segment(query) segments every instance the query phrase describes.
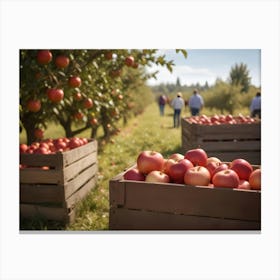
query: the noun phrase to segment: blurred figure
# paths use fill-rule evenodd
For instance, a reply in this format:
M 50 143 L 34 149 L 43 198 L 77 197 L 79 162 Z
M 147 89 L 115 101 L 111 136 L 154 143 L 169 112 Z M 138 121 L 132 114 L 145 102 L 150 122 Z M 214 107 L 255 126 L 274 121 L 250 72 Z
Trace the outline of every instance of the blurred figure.
M 164 116 L 164 109 L 167 102 L 167 100 L 166 96 L 162 94 L 163 95 L 160 95 L 158 99 L 158 103 L 160 111 L 160 115 L 163 116 Z
M 190 98 L 188 104 L 190 108 L 191 114 L 192 116 L 196 116 L 199 115 L 200 111 L 203 107 L 204 105 L 204 101 L 202 97 L 198 92 L 199 91 L 195 89 L 193 92 L 193 94 Z
M 183 98 L 182 99 L 182 95 L 179 91 L 177 94 L 177 97 L 172 100 L 171 105 L 171 106 L 174 110 L 173 120 L 174 122 L 174 128 L 180 126 L 180 117 L 182 108 L 185 106 L 185 102 Z
M 252 116 L 253 118 L 257 116 L 258 116 L 259 119 L 261 119 L 261 92 L 257 92 L 255 97 L 252 99 L 250 107 L 251 114 L 251 118 Z

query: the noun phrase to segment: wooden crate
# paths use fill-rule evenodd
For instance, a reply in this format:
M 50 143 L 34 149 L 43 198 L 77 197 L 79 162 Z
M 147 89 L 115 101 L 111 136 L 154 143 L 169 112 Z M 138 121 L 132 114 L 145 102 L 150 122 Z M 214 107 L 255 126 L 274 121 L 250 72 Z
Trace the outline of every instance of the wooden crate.
M 20 217 L 33 219 L 32 218 L 37 217 L 49 220 L 58 221 L 67 224 L 72 222 L 75 217 L 75 204 L 84 198 L 95 185 L 97 178 L 98 163 L 97 160 L 97 142 L 91 139 L 88 143 L 82 146 L 68 151 L 45 155 L 37 154 L 20 154 L 20 163 L 29 166 L 35 166 L 31 168 L 20 169 Z M 49 166 L 50 170 L 41 170 L 41 166 Z
M 153 183 L 123 180 L 123 173 L 110 180 L 109 187 L 110 204 L 109 227 L 112 230 L 261 230 L 261 191 L 205 187 L 201 186 L 191 186 L 179 184 L 173 184 Z
M 209 126 L 210 125 L 193 124 L 189 122 L 187 118 L 182 118 L 181 122 L 182 126 L 182 149 L 185 151 L 199 147 L 204 149 L 207 152 L 208 156 L 214 156 L 219 158 L 223 161 L 231 161 L 237 158 L 243 158 L 254 164 L 261 164 L 261 123 L 243 124 L 225 124 Z

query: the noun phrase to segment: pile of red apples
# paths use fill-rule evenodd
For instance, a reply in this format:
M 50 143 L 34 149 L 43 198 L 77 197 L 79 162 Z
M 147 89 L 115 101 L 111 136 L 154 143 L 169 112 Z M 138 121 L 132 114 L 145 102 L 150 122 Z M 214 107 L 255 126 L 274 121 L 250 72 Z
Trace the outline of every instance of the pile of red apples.
M 84 145 L 88 143 L 88 140 L 85 138 L 73 137 L 69 138 L 65 137 L 60 137 L 62 138 L 53 139 L 49 139 L 43 140 L 39 142 L 34 142 L 30 145 L 24 144 L 20 144 L 19 151 L 20 149 L 20 154 L 42 154 L 40 155 L 54 154 L 60 152 L 65 152 L 79 147 Z M 34 168 L 38 169 L 49 170 L 50 168 L 49 166 L 35 167 L 21 164 L 19 165 L 20 169 L 29 168 Z
M 173 154 L 168 158 L 164 158 L 161 153 L 154 151 L 143 151 L 138 155 L 136 166 L 126 171 L 123 177 L 126 180 L 143 181 L 155 183 L 168 183 L 183 184 L 195 186 L 207 186 L 215 188 L 226 188 L 252 190 L 261 190 L 261 171 L 260 167 L 254 168 L 247 160 L 239 158 L 229 162 L 223 162 L 216 157 L 208 157 L 207 153 L 201 148 L 188 150 L 185 155 L 177 153 Z
M 62 138 L 53 139 L 49 139 L 43 140 L 39 142 L 35 142 L 30 145 L 24 144 L 20 144 L 20 154 L 51 154 L 59 152 L 64 152 L 79 147 L 88 143 L 88 140 L 85 138 L 73 137 L 69 138 L 65 137 L 60 137 Z
M 188 117 L 186 120 L 190 123 L 193 124 L 210 125 L 209 126 L 215 125 L 228 124 L 249 124 L 259 122 L 259 120 L 255 118 L 253 118 L 249 116 L 245 116 L 241 113 L 237 116 L 232 116 L 231 114 L 225 115 L 218 115 L 216 114 L 212 116 L 208 116 L 204 115 Z

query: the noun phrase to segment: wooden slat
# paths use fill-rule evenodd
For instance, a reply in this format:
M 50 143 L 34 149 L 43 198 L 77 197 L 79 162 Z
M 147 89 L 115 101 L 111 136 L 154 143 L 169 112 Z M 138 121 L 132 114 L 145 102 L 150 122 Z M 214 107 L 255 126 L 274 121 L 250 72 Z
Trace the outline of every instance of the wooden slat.
M 67 209 L 63 208 L 49 207 L 38 205 L 29 204 L 25 204 L 21 203 L 20 206 L 20 214 L 22 218 L 29 218 L 41 217 L 48 220 L 61 221 L 65 221 L 68 219 L 67 216 Z
M 208 152 L 213 151 L 221 151 L 219 152 L 228 151 L 259 151 L 260 153 L 261 146 L 261 142 L 259 141 L 214 141 L 216 142 L 209 141 L 202 139 L 204 140 L 198 140 L 198 142 L 201 148 Z
M 20 203 L 61 203 L 61 204 L 65 201 L 64 194 L 64 190 L 63 186 L 59 185 L 47 185 L 25 184 L 21 184 L 20 187 Z
M 153 212 L 147 211 L 133 210 L 122 208 L 111 208 L 109 218 L 109 229 L 112 230 L 260 230 L 261 226 L 259 222 L 246 221 L 238 220 L 227 219 L 223 219 L 208 217 L 203 217 L 183 215 L 178 215 L 166 213 Z
M 97 156 L 96 152 L 92 152 L 87 155 L 79 160 L 64 168 L 63 172 L 64 176 L 64 182 L 67 182 L 72 179 L 79 175 L 79 173 L 80 173 L 89 166 L 96 163 L 97 161 Z
M 39 166 L 37 167 L 44 166 L 48 166 L 53 167 L 56 169 L 62 169 L 63 155 L 62 153 L 56 153 L 54 154 L 20 154 L 20 164 L 31 166 Z
M 87 144 L 77 148 L 71 150 L 63 153 L 63 161 L 64 167 L 65 167 L 82 158 L 92 153 L 97 152 L 97 142 L 98 141 L 94 140 L 87 143 Z
M 219 140 L 226 139 L 261 139 L 261 123 L 245 124 L 235 124 L 231 125 L 227 124 L 208 126 L 209 125 L 189 124 L 186 120 L 182 120 L 182 134 L 186 136 L 190 140 L 196 140 L 197 137 L 202 137 L 205 139 L 214 139 L 212 140 L 219 139 Z
M 226 152 L 218 152 L 220 151 L 208 152 L 207 150 L 207 153 L 209 157 L 213 156 L 218 158 L 223 161 L 231 161 L 238 158 L 242 158 L 245 159 L 252 164 L 255 164 L 260 165 L 261 163 L 261 153 L 259 152 L 242 151 Z
M 96 183 L 97 177 L 97 175 L 93 177 L 80 188 L 66 200 L 66 207 L 69 208 L 73 208 L 77 202 L 81 201 L 90 191 L 90 190 L 94 188 Z
M 25 169 L 20 169 L 20 183 L 27 184 L 58 184 L 63 185 L 64 182 L 61 170 L 56 170 L 52 169 L 48 170 L 43 170 L 35 168 L 23 168 Z
M 261 207 L 260 192 L 254 191 L 250 191 L 242 192 L 230 189 L 223 189 L 203 187 L 198 187 L 182 185 L 168 184 L 160 184 L 154 183 L 125 181 L 125 190 L 124 207 L 130 209 L 138 209 L 149 210 L 157 212 L 165 212 L 192 215 L 234 219 L 260 221 Z
M 121 182 L 118 182 L 122 179 L 124 172 L 121 173 L 109 181 L 109 195 L 110 205 L 114 206 L 115 207 L 119 206 L 124 205 L 125 199 L 125 183 Z
M 97 163 L 95 163 L 84 170 L 77 176 L 72 180 L 66 183 L 65 183 L 64 187 L 65 191 L 65 197 L 66 199 L 70 196 L 78 189 L 83 185 L 90 179 L 93 177 L 95 177 L 97 173 L 98 167 Z

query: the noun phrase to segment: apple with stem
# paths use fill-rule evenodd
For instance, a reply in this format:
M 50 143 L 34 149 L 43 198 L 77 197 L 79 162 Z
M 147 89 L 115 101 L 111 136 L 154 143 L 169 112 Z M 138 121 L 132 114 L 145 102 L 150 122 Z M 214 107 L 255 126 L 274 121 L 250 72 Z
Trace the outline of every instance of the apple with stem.
M 228 169 L 217 172 L 213 177 L 212 180 L 214 187 L 231 188 L 238 188 L 239 184 L 239 178 L 237 174 L 234 170 Z
M 185 154 L 185 159 L 187 159 L 191 161 L 194 166 L 206 166 L 208 157 L 206 152 L 202 149 L 200 148 L 196 148 L 198 149 L 194 149 L 188 150 Z
M 188 169 L 192 168 L 193 166 L 192 162 L 187 159 L 182 159 L 169 167 L 169 173 L 168 173 L 171 179 L 174 183 L 183 184 L 184 182 L 184 176 Z
M 250 174 L 253 172 L 253 168 L 251 164 L 247 161 L 244 159 L 234 159 L 230 164 L 230 169 L 235 171 L 238 175 L 240 180 L 247 180 L 248 182 Z
M 143 151 L 138 155 L 137 160 L 137 167 L 140 172 L 144 174 L 147 174 L 155 170 L 161 171 L 163 169 L 164 163 L 164 159 L 162 155 L 159 152 L 153 151 L 146 150 L 148 151 Z
M 195 166 L 187 170 L 184 176 L 184 182 L 186 185 L 201 186 L 207 186 L 209 185 L 211 176 L 210 173 L 206 167 L 200 166 Z

